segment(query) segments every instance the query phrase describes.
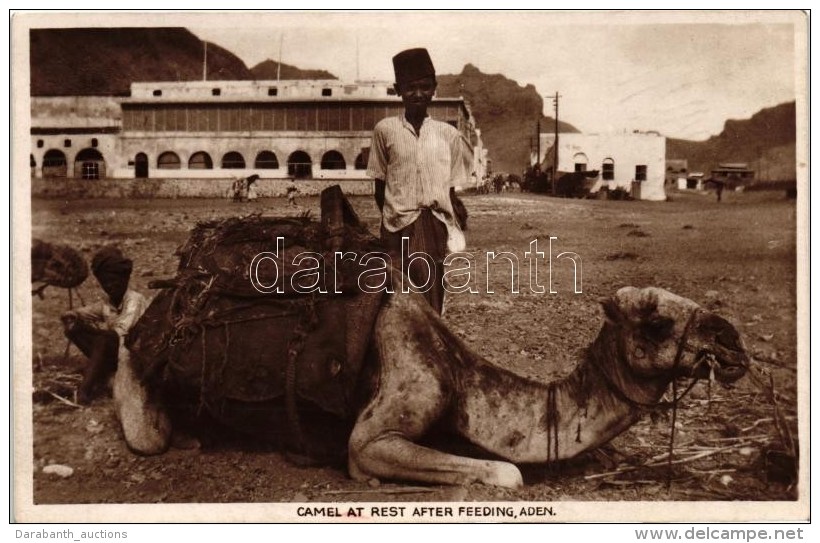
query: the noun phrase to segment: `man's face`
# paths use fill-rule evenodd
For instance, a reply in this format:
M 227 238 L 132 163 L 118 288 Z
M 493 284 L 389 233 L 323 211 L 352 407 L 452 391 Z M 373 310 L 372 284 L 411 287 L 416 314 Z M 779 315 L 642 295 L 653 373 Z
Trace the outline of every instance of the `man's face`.
M 437 85 L 435 78 L 430 76 L 408 82 L 396 83 L 395 88 L 397 93 L 402 99 L 405 109 L 409 113 L 426 113 L 426 110 L 434 95 Z
M 104 291 L 105 291 L 113 305 L 117 306 L 121 303 L 129 283 L 129 276 L 111 274 L 107 274 L 96 278 Z

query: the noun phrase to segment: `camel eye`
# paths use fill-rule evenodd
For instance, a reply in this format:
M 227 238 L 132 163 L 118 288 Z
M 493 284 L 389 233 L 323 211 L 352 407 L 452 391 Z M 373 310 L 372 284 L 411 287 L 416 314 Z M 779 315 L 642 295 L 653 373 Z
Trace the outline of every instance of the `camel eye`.
M 675 323 L 674 319 L 667 317 L 657 317 L 646 322 L 643 326 L 643 333 L 650 339 L 656 341 L 662 341 L 670 337 L 673 331 Z

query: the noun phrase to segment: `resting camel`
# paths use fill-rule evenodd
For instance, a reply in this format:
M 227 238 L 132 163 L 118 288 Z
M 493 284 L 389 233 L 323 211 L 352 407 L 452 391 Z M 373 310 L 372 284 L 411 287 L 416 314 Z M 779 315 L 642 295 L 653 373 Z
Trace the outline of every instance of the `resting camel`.
M 276 294 L 261 294 L 248 283 L 251 257 L 281 238 L 289 242 L 275 276 L 295 278 L 305 271 L 285 265 L 303 251 L 378 250 L 378 243 L 360 222 L 337 186 L 322 192 L 322 222 L 257 217 L 199 224 L 179 252 L 181 265 L 175 279 L 161 282 L 163 287 L 125 342 L 114 379 L 114 403 L 128 447 L 140 454 L 160 454 L 169 447 L 173 430 L 208 415 L 206 430 L 214 423 L 281 444 L 294 460 L 307 457 L 342 458 L 355 480 L 388 479 L 454 485 L 475 482 L 514 488 L 523 484 L 517 463 L 546 463 L 566 459 L 606 443 L 636 422 L 645 409 L 658 403 L 674 379 L 715 377 L 721 383 L 732 383 L 744 374 L 749 363 L 739 334 L 730 323 L 689 300 L 658 288 L 623 288 L 604 302 L 605 324 L 571 375 L 555 382 L 541 382 L 518 375 L 482 357 L 462 342 L 418 293 L 373 294 L 346 280 L 363 270 L 352 262 L 332 268 L 323 277 L 342 278 L 339 295 L 300 295 L 286 288 Z M 487 459 L 469 458 L 429 446 L 429 436 L 442 433 L 465 439 L 484 451 Z M 388 272 L 394 284 L 402 274 L 393 268 Z M 270 274 L 261 284 L 273 284 Z
M 523 485 L 517 463 L 547 463 L 572 457 L 606 443 L 636 422 L 644 409 L 659 402 L 674 378 L 714 378 L 721 383 L 731 383 L 745 374 L 749 363 L 739 334 L 730 323 L 687 299 L 658 288 L 622 288 L 603 304 L 605 323 L 572 374 L 556 382 L 541 382 L 518 375 L 482 357 L 463 343 L 419 296 L 412 294 L 389 294 L 379 308 L 370 342 L 371 354 L 362 373 L 375 379 L 360 378 L 367 399 L 355 418 L 347 442 L 347 462 L 350 476 L 356 480 L 387 479 L 454 485 L 476 482 L 512 488 Z M 130 357 L 123 355 L 114 380 L 115 403 L 128 446 L 141 454 L 159 454 L 169 446 L 173 419 L 165 412 L 164 399 L 138 379 Z M 433 427 L 442 427 L 502 460 L 474 459 L 447 453 L 419 444 Z M 255 418 L 257 433 L 275 432 L 274 423 Z M 231 342 L 243 340 L 231 335 Z

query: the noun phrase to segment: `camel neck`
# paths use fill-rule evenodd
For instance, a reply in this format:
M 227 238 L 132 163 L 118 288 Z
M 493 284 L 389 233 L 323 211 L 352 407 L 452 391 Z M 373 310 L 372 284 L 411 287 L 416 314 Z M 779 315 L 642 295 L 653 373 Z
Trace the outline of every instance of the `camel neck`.
M 603 330 L 574 371 L 565 378 L 549 383 L 525 378 L 482 360 L 469 372 L 465 372 L 461 378 L 476 381 L 462 389 L 470 391 L 458 411 L 457 423 L 465 435 L 470 435 L 474 442 L 492 452 L 518 462 L 548 462 L 572 457 L 586 450 L 593 449 L 607 442 L 624 431 L 638 420 L 643 410 L 612 385 L 612 381 L 601 368 L 603 358 L 617 356 L 618 347 L 612 343 L 616 335 Z M 660 397 L 656 383 L 651 383 L 648 395 Z M 610 365 L 624 364 L 622 359 L 606 359 Z M 627 378 L 619 372 L 615 372 L 619 380 Z

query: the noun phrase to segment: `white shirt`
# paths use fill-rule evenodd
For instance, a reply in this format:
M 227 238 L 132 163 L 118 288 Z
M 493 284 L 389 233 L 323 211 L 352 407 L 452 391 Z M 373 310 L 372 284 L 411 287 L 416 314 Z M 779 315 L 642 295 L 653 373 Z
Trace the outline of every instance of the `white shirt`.
M 105 301 L 78 309 L 75 311 L 79 318 L 101 329 L 115 331 L 121 338 L 125 336 L 146 310 L 149 304 L 148 299 L 142 294 L 129 288 L 124 295 L 122 302 L 118 308 Z
M 449 193 L 451 187 L 467 181 L 472 163 L 472 150 L 458 130 L 449 124 L 426 117 L 417 135 L 412 125 L 403 115 L 382 119 L 374 128 L 367 172 L 370 177 L 384 180 L 386 184 L 383 214 L 383 224 L 388 231 L 395 232 L 413 223 L 424 208 L 429 208 L 435 217 L 446 225 L 451 238 L 455 235 L 463 237 L 457 225 Z

